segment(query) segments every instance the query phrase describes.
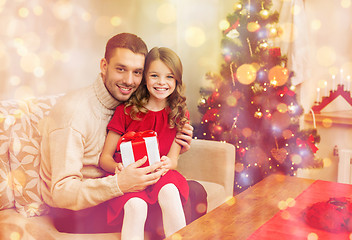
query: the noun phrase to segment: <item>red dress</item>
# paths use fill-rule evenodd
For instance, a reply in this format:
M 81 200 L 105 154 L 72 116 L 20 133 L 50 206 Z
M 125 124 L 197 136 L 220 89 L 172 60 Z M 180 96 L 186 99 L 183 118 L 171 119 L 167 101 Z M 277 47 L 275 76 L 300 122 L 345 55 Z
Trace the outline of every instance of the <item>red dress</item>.
M 129 131 L 136 131 L 134 132 L 152 130 L 156 131 L 159 144 L 160 156 L 167 155 L 174 140 L 177 132 L 176 128 L 170 128 L 168 122 L 168 110 L 164 109 L 156 112 L 152 111 L 148 111 L 148 113 L 138 115 L 142 120 L 135 120 L 131 119 L 130 115 L 124 113 L 125 104 L 120 104 L 117 108 L 112 118 L 107 127 L 109 131 L 114 131 L 120 135 L 122 135 Z M 109 200 L 108 207 L 107 222 L 112 225 L 121 224 L 123 217 L 123 208 L 125 203 L 132 197 L 139 197 L 151 205 L 157 204 L 158 196 L 160 189 L 165 185 L 172 182 L 179 190 L 183 205 L 187 201 L 189 192 L 188 184 L 185 178 L 176 170 L 169 170 L 165 175 L 161 177 L 157 183 L 146 188 L 145 190 L 138 192 L 127 193 L 122 196 Z M 121 157 L 119 153 L 115 153 L 114 157 L 117 162 L 121 162 Z M 127 113 L 129 113 L 130 108 L 127 108 Z

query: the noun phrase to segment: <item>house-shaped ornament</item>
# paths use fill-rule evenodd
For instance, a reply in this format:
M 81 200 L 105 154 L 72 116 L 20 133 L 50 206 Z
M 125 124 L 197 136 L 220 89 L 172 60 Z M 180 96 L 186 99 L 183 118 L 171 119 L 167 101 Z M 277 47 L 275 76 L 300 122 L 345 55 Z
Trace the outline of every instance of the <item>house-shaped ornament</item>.
M 316 102 L 312 109 L 315 115 L 317 122 L 321 122 L 324 119 L 330 118 L 334 124 L 347 124 L 352 125 L 352 99 L 350 91 L 345 90 L 343 85 L 337 85 L 337 90 L 331 90 L 328 96 L 324 96 L 321 102 Z

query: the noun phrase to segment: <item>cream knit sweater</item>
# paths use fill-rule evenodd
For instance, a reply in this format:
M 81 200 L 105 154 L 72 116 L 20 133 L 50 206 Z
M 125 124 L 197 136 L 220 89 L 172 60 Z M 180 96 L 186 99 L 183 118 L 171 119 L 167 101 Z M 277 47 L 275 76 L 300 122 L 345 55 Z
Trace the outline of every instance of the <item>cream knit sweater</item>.
M 42 134 L 41 155 L 42 153 L 40 176 L 41 174 L 41 190 L 44 201 L 49 205 L 53 207 L 65 208 L 73 210 L 79 210 L 93 206 L 123 194 L 119 189 L 116 176 L 110 176 L 104 177 L 104 174 L 98 165 L 99 157 L 103 147 L 106 135 L 106 127 L 115 109 L 119 102 L 111 96 L 105 87 L 100 76 L 91 86 L 68 94 L 61 98 L 52 109 L 49 115 L 43 122 L 41 126 Z

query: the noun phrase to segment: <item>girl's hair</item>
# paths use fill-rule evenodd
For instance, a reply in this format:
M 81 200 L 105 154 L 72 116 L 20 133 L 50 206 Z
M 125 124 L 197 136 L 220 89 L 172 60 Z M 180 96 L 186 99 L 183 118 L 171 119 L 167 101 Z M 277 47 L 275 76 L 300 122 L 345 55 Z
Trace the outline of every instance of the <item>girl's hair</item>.
M 113 51 L 117 48 L 125 48 L 130 50 L 134 53 L 137 54 L 141 54 L 145 56 L 147 55 L 148 51 L 147 47 L 144 41 L 139 37 L 133 34 L 129 33 L 121 33 L 116 35 L 109 39 L 106 45 L 105 51 L 105 55 L 104 56 L 108 63 L 113 53 Z
M 178 56 L 175 52 L 168 48 L 162 47 L 154 47 L 147 55 L 145 61 L 144 76 L 140 85 L 137 89 L 135 93 L 126 104 L 125 109 L 125 114 L 127 107 L 132 106 L 129 113 L 132 119 L 136 120 L 140 119 L 138 118 L 139 113 L 146 113 L 149 111 L 144 107 L 148 102 L 150 95 L 146 85 L 146 75 L 150 66 L 153 61 L 159 60 L 163 62 L 172 72 L 176 81 L 176 86 L 174 91 L 167 99 L 168 106 L 170 110 L 168 117 L 170 128 L 176 127 L 179 132 L 187 121 L 188 123 L 188 119 L 186 115 L 187 111 L 186 104 L 186 98 L 184 95 L 184 88 L 182 80 L 182 75 L 183 69 L 181 61 Z

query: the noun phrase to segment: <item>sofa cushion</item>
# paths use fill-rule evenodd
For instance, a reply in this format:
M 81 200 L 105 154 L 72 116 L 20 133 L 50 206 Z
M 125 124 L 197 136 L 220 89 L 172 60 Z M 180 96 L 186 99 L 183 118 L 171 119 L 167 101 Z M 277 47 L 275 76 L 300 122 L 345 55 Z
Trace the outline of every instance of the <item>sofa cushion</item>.
M 30 138 L 17 137 L 11 139 L 10 150 L 9 148 L 12 174 L 12 179 L 15 201 L 15 206 L 17 211 L 25 216 L 29 217 L 43 214 L 47 209 L 47 207 L 42 200 L 40 192 L 40 180 L 39 175 L 40 165 L 39 167 L 40 160 L 39 149 L 40 139 Z
M 223 203 L 227 200 L 227 197 L 232 197 L 230 196 L 226 196 L 226 194 L 224 186 L 220 185 L 221 184 L 206 181 L 202 181 L 196 180 L 203 186 L 207 193 L 207 201 L 208 205 L 207 208 L 207 212 L 211 211 L 212 210 L 217 207 Z M 198 206 L 197 209 L 200 213 L 205 208 L 202 206 Z
M 23 215 L 29 217 L 41 215 L 47 211 L 47 206 L 43 201 L 40 192 L 40 180 L 39 176 L 40 166 L 40 145 L 41 137 L 38 129 L 38 125 L 42 118 L 49 113 L 50 109 L 56 102 L 57 96 L 50 96 L 52 97 L 30 99 L 25 101 L 25 105 L 19 107 L 21 114 L 16 118 L 12 128 L 9 151 L 10 165 L 12 176 L 12 181 L 14 193 L 15 206 L 17 211 Z
M 0 101 L 0 210 L 14 207 L 14 195 L 13 193 L 11 172 L 9 160 L 9 152 L 8 152 L 10 141 L 10 133 L 14 124 L 19 113 L 18 109 L 19 103 L 16 101 L 7 100 L 9 101 Z

